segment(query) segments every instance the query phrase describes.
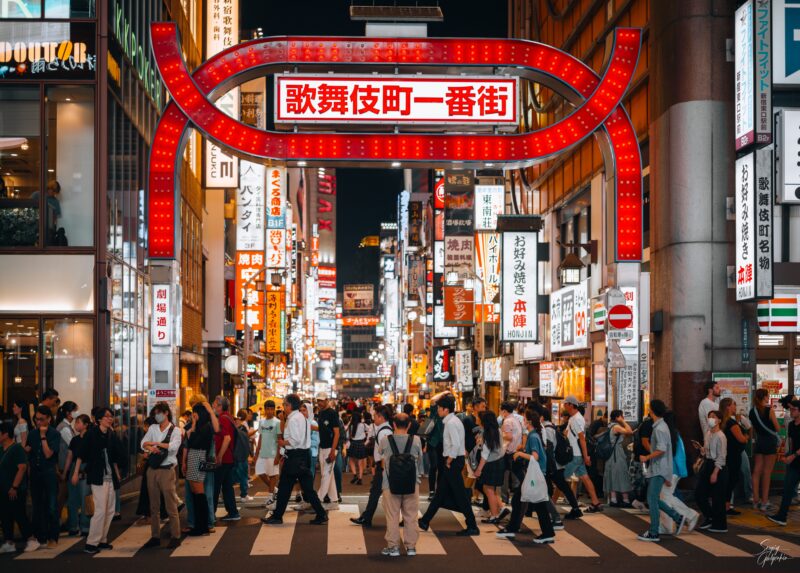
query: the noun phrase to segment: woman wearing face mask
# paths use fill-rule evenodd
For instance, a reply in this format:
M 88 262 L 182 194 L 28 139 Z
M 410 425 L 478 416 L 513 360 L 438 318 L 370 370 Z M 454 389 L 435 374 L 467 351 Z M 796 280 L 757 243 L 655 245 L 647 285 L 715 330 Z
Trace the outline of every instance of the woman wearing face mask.
M 709 431 L 706 436 L 703 454 L 705 460 L 698 476 L 698 482 L 695 492 L 696 501 L 704 517 L 704 521 L 699 529 L 715 533 L 727 533 L 726 509 L 725 502 L 728 472 L 726 467 L 727 441 L 720 424 L 722 417 L 719 411 L 711 411 L 708 416 L 708 423 Z
M 151 538 L 143 548 L 160 547 L 160 503 L 162 495 L 169 519 L 171 538 L 167 548 L 172 549 L 177 548 L 181 543 L 180 525 L 176 499 L 176 478 L 177 454 L 180 447 L 182 437 L 180 431 L 171 422 L 171 414 L 169 406 L 166 402 L 158 402 L 154 408 L 155 424 L 150 426 L 141 443 L 142 450 L 148 453 L 148 470 L 147 475 L 148 493 L 150 500 L 151 528 Z
M 67 500 L 68 512 L 68 530 L 70 536 L 81 535 L 88 535 L 90 522 L 85 503 L 85 498 L 90 493 L 86 484 L 85 464 L 81 464 L 85 467 L 79 468 L 79 480 L 77 484 L 73 484 L 71 480 L 67 479 L 68 496 Z M 84 414 L 77 415 L 74 410 L 74 429 L 76 433 L 70 442 L 65 463 L 65 475 L 69 477 L 75 472 L 75 464 L 78 458 L 86 432 L 90 425 L 91 421 L 88 415 Z

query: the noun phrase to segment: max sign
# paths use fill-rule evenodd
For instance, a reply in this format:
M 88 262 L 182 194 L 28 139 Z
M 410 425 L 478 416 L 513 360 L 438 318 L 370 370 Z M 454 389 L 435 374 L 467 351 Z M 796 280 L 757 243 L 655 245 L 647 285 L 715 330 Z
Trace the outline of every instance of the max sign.
M 621 103 L 634 74 L 640 52 L 641 29 L 619 28 L 614 31 L 612 51 L 602 78 L 575 57 L 547 45 L 515 39 L 374 38 L 306 37 L 263 38 L 232 46 L 209 59 L 193 72 L 188 70 L 182 56 L 175 23 L 152 24 L 151 42 L 158 69 L 172 98 L 161 116 L 151 150 L 149 176 L 150 258 L 172 259 L 176 257 L 176 170 L 190 125 L 227 151 L 250 161 L 313 162 L 322 165 L 340 162 L 374 165 L 401 163 L 422 166 L 447 166 L 457 162 L 464 168 L 482 167 L 488 162 L 501 163 L 508 168 L 527 166 L 565 151 L 596 132 L 609 170 L 615 172 L 616 198 L 616 261 L 639 261 L 642 257 L 642 191 L 641 158 L 635 130 Z M 213 101 L 234 87 L 239 78 L 261 68 L 312 65 L 316 67 L 357 66 L 369 73 L 377 68 L 393 67 L 410 72 L 426 67 L 509 69 L 522 78 L 545 82 L 574 103 L 573 112 L 547 127 L 524 133 L 372 133 L 269 131 L 241 123 L 216 108 Z M 436 99 L 425 103 L 436 106 L 441 96 L 445 107 L 436 107 L 436 116 L 421 119 L 447 125 L 452 118 L 463 124 L 465 120 L 452 114 L 466 110 L 495 119 L 503 114 L 488 113 L 486 97 L 481 108 L 477 86 L 462 107 L 446 104 L 454 89 L 440 93 L 406 92 L 411 97 Z M 356 92 L 358 109 L 373 105 L 372 100 L 360 98 L 366 85 L 356 79 L 338 88 L 349 96 Z M 327 113 L 337 108 L 352 113 L 352 101 L 336 104 L 329 98 L 324 105 Z M 509 100 L 493 99 L 501 111 L 504 100 L 507 113 L 519 105 L 508 90 Z M 501 76 L 484 85 L 484 96 L 489 88 L 500 89 Z M 323 106 L 318 83 L 312 104 Z M 389 103 L 383 99 L 373 103 L 379 111 Z M 337 76 L 328 76 L 327 97 Z M 398 80 L 392 86 L 410 88 Z M 438 116 L 450 114 L 447 124 Z M 465 121 L 477 125 L 478 116 Z

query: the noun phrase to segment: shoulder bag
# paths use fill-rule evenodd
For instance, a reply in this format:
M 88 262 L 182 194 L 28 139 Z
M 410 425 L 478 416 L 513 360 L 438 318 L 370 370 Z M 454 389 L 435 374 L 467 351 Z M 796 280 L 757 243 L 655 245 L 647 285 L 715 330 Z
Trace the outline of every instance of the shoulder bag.
M 780 444 L 780 438 L 779 434 L 772 429 L 768 428 L 763 421 L 759 412 L 756 408 L 752 408 L 755 414 L 755 417 L 761 427 L 769 434 L 775 439 L 776 443 Z
M 157 453 L 149 453 L 147 460 L 147 466 L 152 469 L 159 469 L 168 456 L 168 450 L 161 448 L 160 447 Z M 174 429 L 174 425 L 171 425 L 164 440 L 160 443 L 169 444 Z

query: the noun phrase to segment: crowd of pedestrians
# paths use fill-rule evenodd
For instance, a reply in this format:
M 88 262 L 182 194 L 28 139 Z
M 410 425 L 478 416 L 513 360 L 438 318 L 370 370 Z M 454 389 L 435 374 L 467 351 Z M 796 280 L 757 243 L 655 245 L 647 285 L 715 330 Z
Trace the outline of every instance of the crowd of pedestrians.
M 769 502 L 770 476 L 781 444 L 780 427 L 766 391 L 756 390 L 753 409 L 746 416 L 731 397 L 721 398 L 719 384 L 709 383 L 697 410 L 703 442 L 691 440 L 692 450 L 678 431 L 676 416 L 660 399 L 650 400 L 644 421 L 626 420 L 622 411 L 602 412 L 588 425 L 583 405 L 573 396 L 563 398 L 559 412 L 535 400 L 524 405 L 504 401 L 496 413 L 479 397 L 461 407 L 451 392 L 435 396 L 428 410 L 416 412 L 413 406 L 368 405 L 348 400 L 336 402 L 320 393 L 313 404 L 294 394 L 264 402 L 257 418 L 247 409 L 232 415 L 229 400 L 221 395 L 212 401 L 196 394 L 179 418 L 166 402 L 155 403 L 144 420 L 144 433 L 137 439 L 141 485 L 136 512 L 151 531 L 144 548 L 179 547 L 183 535 L 200 536 L 214 532 L 219 501 L 226 510 L 221 522 L 239 521 L 241 504 L 251 504 L 251 468 L 266 492 L 264 525 L 279 525 L 288 509 L 314 512 L 311 524 L 324 525 L 342 500 L 344 468 L 350 467 L 350 485 L 372 479 L 365 509 L 350 521 L 357 527 L 371 527 L 379 505 L 386 515 L 385 556 L 415 555 L 420 529 L 425 532 L 441 507 L 463 514 L 462 536 L 486 535 L 477 522 L 496 527 L 496 537 L 510 539 L 519 536 L 524 516 L 536 515 L 540 530 L 533 543 L 552 544 L 567 522 L 610 507 L 637 508 L 649 515 L 649 528 L 637 538 L 650 543 L 697 528 L 717 535 L 727 532 L 727 517 L 739 514 L 733 502 L 737 487 L 752 493 L 751 504 L 773 522 L 784 526 L 800 480 L 800 399 L 787 398 L 784 494 L 776 512 Z M 92 555 L 111 548 L 108 529 L 119 514 L 119 492 L 125 455 L 111 408 L 97 407 L 84 414 L 75 402 L 60 403 L 57 391 L 47 391 L 35 407 L 19 402 L 12 403 L 11 417 L 0 422 L 0 513 L 4 538 L 0 553 L 35 550 L 44 545 L 55 548 L 61 535 L 86 537 L 84 551 Z M 678 481 L 695 473 L 695 511 L 677 491 Z M 420 484 L 428 476 L 428 507 L 420 507 Z M 162 543 L 161 526 L 168 523 L 169 539 Z M 753 472 L 746 449 L 753 442 Z M 179 479 L 185 480 L 180 499 Z

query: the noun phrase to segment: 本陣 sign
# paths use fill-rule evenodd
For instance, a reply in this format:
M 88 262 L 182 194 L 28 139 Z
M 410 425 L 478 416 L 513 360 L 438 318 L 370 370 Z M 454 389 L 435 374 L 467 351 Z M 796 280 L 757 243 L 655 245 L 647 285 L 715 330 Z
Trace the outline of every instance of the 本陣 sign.
M 584 349 L 588 347 L 588 293 L 587 280 L 577 285 L 565 287 L 552 293 L 550 309 L 551 341 L 551 352 L 557 352 L 571 350 Z
M 538 318 L 537 305 L 538 283 L 538 236 L 536 232 L 508 231 L 502 233 L 501 304 L 500 320 L 501 324 L 501 340 L 508 342 L 527 342 L 536 341 L 538 337 Z
M 264 203 L 264 185 L 265 169 L 263 165 L 246 161 L 240 161 L 240 180 L 236 198 L 236 251 L 263 251 L 265 234 L 264 219 L 265 212 Z
M 443 124 L 463 124 L 516 125 L 518 117 L 518 79 L 513 77 L 474 76 L 470 77 L 448 76 L 415 76 L 381 75 L 356 76 L 323 74 L 315 75 L 277 74 L 275 84 L 275 123 L 319 123 L 366 122 L 376 124 L 386 123 Z
M 157 346 L 169 346 L 172 342 L 172 335 L 171 337 L 173 319 L 171 305 L 171 286 L 168 284 L 154 284 L 152 287 L 152 300 L 153 302 L 151 331 L 152 345 Z

